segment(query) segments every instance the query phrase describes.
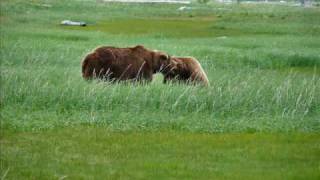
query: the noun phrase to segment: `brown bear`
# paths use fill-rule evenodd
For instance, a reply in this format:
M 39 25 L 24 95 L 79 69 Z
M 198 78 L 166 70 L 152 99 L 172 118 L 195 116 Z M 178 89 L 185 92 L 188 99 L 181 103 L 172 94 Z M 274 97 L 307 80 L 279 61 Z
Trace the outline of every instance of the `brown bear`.
M 154 50 L 150 50 L 141 45 L 138 45 L 134 47 L 125 48 L 121 48 L 106 46 L 101 47 L 97 48 L 91 53 L 86 56 L 82 62 L 82 75 L 84 79 L 89 79 L 96 78 L 114 81 L 127 80 L 135 80 L 139 81 L 142 80 L 151 81 L 154 73 L 160 71 L 162 67 L 166 67 L 170 62 L 170 58 L 168 54 Z
M 162 71 L 162 73 L 164 76 L 164 83 L 167 83 L 167 81 L 176 82 L 176 81 L 180 82 L 184 82 L 194 84 L 201 84 L 205 86 L 209 86 L 209 81 L 206 74 L 200 64 L 195 58 L 191 57 L 171 57 L 170 59 L 170 63 L 167 68 Z

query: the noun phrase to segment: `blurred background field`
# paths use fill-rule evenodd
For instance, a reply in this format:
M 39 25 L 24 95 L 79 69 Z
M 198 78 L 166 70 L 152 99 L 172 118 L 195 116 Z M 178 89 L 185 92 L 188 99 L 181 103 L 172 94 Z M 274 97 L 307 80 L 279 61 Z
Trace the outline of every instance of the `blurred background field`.
M 319 175 L 320 86 L 320 10 L 317 5 L 310 7 L 293 6 L 270 3 L 238 3 L 229 4 L 213 2 L 204 3 L 192 2 L 188 5 L 157 3 L 107 3 L 102 1 L 2 0 L 0 16 L 1 49 L 1 177 L 12 179 L 28 178 L 33 179 L 72 178 L 148 178 L 231 178 L 240 177 L 252 179 L 269 177 L 277 179 L 301 177 L 316 179 Z M 176 56 L 194 56 L 199 60 L 208 76 L 211 86 L 207 88 L 175 84 L 163 85 L 161 74 L 155 75 L 153 83 L 147 85 L 127 84 L 111 84 L 99 81 L 87 82 L 82 79 L 80 65 L 83 56 L 100 45 L 110 45 L 122 47 L 132 46 L 142 44 L 149 48 L 164 51 Z M 86 27 L 60 26 L 60 22 L 65 19 L 88 22 Z M 190 157 L 179 159 L 181 153 L 188 148 L 195 150 L 183 155 Z M 217 144 L 230 142 L 231 146 Z M 68 170 L 59 168 L 62 163 Z M 141 162 L 136 168 L 133 162 Z M 89 167 L 88 173 L 80 174 Z M 264 148 L 259 150 L 259 141 Z M 279 163 L 283 168 L 279 173 Z M 85 149 L 86 144 L 93 148 Z M 147 158 L 141 157 L 144 151 Z M 198 161 L 198 167 L 192 166 Z M 92 158 L 91 153 L 98 153 Z M 306 172 L 305 177 L 299 172 Z M 194 171 L 196 176 L 189 175 Z

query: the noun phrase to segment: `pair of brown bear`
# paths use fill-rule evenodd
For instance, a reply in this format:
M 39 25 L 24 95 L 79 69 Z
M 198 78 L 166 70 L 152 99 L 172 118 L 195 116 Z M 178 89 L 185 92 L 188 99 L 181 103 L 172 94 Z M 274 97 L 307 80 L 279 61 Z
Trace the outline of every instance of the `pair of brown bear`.
M 189 57 L 171 57 L 167 54 L 163 52 L 148 49 L 141 45 L 128 48 L 119 48 L 106 46 L 100 47 L 96 49 L 85 57 L 82 63 L 82 75 L 84 79 L 89 79 L 96 78 L 114 81 L 126 80 L 147 81 L 151 81 L 154 73 L 161 72 L 164 76 L 164 83 L 171 81 L 185 82 L 194 84 L 198 83 L 206 86 L 210 85 L 207 77 L 200 64 L 195 58 Z

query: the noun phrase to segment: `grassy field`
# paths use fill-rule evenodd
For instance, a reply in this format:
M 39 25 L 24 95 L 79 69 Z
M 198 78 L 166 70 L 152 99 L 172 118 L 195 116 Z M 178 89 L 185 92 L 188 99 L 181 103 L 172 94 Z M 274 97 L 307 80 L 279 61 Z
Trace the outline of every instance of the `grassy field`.
M 0 177 L 10 179 L 165 179 L 169 178 L 194 179 L 232 178 L 239 179 L 316 179 L 320 177 L 320 18 L 320 9 L 283 6 L 246 4 L 234 5 L 211 4 L 207 5 L 191 4 L 193 9 L 188 11 L 176 11 L 182 5 L 166 4 L 136 4 L 102 3 L 96 1 L 38 0 L 2 0 L 0 14 L 1 126 Z M 200 61 L 209 78 L 211 86 L 207 88 L 174 84 L 164 85 L 160 74 L 155 75 L 153 83 L 147 85 L 127 84 L 112 84 L 97 81 L 87 82 L 82 79 L 80 63 L 84 55 L 99 45 L 131 46 L 142 44 L 149 48 L 161 50 L 176 56 L 194 56 Z M 64 19 L 84 21 L 88 23 L 88 27 L 70 27 L 58 25 Z

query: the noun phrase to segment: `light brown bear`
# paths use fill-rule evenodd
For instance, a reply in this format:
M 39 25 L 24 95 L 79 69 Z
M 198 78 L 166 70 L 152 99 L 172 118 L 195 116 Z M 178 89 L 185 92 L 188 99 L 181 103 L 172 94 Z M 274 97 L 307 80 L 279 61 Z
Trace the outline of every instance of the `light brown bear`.
M 164 83 L 167 83 L 168 81 L 175 82 L 177 81 L 180 82 L 195 84 L 201 84 L 205 86 L 209 86 L 209 81 L 206 74 L 203 69 L 199 62 L 195 58 L 191 57 L 172 57 L 171 56 L 170 61 L 171 62 L 168 67 L 161 72 L 164 76 Z
M 84 79 L 89 79 L 96 78 L 114 81 L 127 80 L 134 80 L 141 81 L 139 80 L 151 81 L 154 73 L 160 71 L 162 67 L 166 67 L 170 63 L 170 59 L 168 54 L 161 52 L 148 49 L 141 45 L 127 48 L 121 48 L 106 46 L 100 47 L 96 49 L 91 53 L 87 54 L 82 63 L 82 75 Z

